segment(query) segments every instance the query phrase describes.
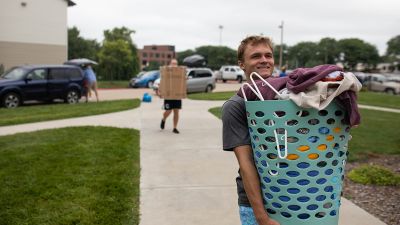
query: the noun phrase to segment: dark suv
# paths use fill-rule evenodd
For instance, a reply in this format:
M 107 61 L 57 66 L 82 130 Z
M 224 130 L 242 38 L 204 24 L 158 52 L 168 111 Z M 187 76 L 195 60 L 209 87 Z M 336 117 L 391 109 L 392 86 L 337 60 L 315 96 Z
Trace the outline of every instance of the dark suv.
M 0 77 L 0 95 L 1 105 L 7 108 L 12 108 L 17 107 L 27 100 L 50 101 L 57 99 L 62 99 L 64 102 L 72 104 L 78 102 L 82 95 L 83 89 L 83 72 L 78 66 L 60 65 L 28 65 L 15 67 L 9 70 Z

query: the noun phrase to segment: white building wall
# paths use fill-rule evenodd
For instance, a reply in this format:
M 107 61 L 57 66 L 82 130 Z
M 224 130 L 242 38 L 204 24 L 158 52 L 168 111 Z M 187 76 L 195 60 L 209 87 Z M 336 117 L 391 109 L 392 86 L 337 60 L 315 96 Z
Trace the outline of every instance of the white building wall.
M 67 1 L 63 0 L 0 0 L 0 41 L 7 42 L 15 42 L 36 44 L 59 45 L 67 46 Z M 25 2 L 25 6 L 21 5 Z

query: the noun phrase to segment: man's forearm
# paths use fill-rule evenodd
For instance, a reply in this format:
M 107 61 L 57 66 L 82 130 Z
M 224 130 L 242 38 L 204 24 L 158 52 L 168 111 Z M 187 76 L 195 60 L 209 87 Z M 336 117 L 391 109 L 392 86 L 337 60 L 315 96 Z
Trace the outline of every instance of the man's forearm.
M 244 165 L 240 167 L 240 171 L 247 196 L 255 214 L 256 218 L 258 218 L 267 216 L 264 206 L 261 193 L 259 177 L 256 169 L 254 165 Z
M 247 149 L 242 149 L 239 154 L 239 151 L 235 152 L 239 162 L 240 170 L 240 174 L 241 174 L 246 194 L 252 207 L 257 220 L 260 218 L 266 218 L 267 214 L 264 208 L 263 199 L 261 193 L 260 183 L 258 174 L 253 160 L 252 151 L 250 146 L 248 146 Z M 245 151 L 248 154 L 244 154 Z

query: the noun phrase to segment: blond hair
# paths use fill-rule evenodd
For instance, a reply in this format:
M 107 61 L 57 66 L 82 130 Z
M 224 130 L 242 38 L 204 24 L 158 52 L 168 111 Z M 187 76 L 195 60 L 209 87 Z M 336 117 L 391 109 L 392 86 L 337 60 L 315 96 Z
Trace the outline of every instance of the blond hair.
M 270 38 L 263 36 L 256 35 L 252 36 L 249 36 L 242 40 L 241 43 L 238 48 L 237 56 L 239 61 L 243 62 L 244 60 L 244 52 L 248 45 L 252 45 L 265 44 L 270 47 L 270 48 L 273 53 L 273 46 L 272 42 Z

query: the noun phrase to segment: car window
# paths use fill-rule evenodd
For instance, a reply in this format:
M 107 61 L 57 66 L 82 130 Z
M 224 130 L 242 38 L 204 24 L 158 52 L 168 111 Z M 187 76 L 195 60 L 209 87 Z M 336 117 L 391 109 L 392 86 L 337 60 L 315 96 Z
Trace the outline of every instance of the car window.
M 50 68 L 49 75 L 49 79 L 53 80 L 68 79 L 68 75 L 64 72 L 66 71 L 65 69 L 57 68 L 52 68 L 51 70 Z
M 2 75 L 1 78 L 5 79 L 9 79 L 14 80 L 22 79 L 25 74 L 26 74 L 27 70 L 28 69 L 20 68 L 13 68 L 9 70 Z
M 82 78 L 82 76 L 79 70 L 80 69 L 74 69 L 72 68 L 67 70 L 67 74 L 69 77 L 70 78 Z
M 233 68 L 230 69 L 231 72 L 235 72 L 235 69 Z
M 212 75 L 209 71 L 203 70 L 199 70 L 197 71 L 196 72 L 196 77 L 201 78 L 207 77 L 211 77 Z
M 196 77 L 195 73 L 196 72 L 192 70 L 192 72 L 191 70 L 188 74 L 188 76 L 192 76 L 193 78 Z
M 46 79 L 46 69 L 38 69 L 31 71 L 27 76 L 26 78 L 34 80 L 42 80 Z
M 229 68 L 226 68 L 223 70 L 228 72 L 229 70 Z

